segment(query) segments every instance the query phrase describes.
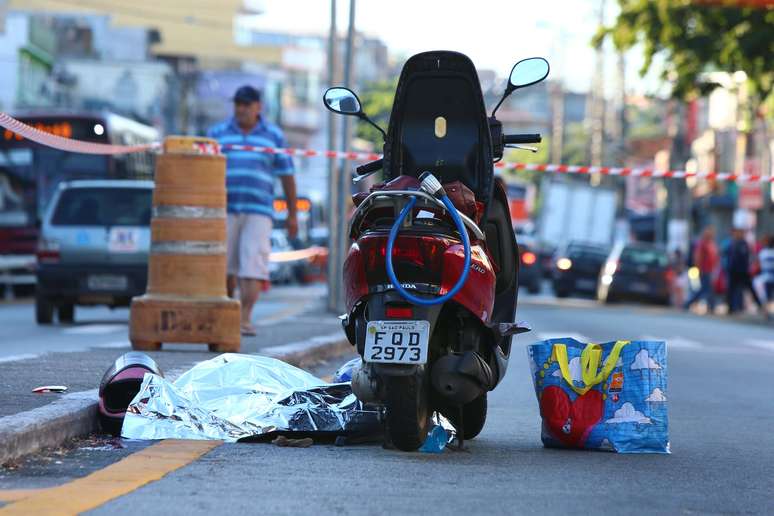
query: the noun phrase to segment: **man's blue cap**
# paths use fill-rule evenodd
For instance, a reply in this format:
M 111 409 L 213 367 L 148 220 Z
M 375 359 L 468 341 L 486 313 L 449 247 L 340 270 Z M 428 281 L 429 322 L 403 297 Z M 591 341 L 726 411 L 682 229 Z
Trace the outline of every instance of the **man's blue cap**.
M 260 102 L 261 96 L 260 91 L 259 91 L 251 86 L 246 85 L 239 88 L 234 95 L 233 100 L 234 102 L 243 103 Z

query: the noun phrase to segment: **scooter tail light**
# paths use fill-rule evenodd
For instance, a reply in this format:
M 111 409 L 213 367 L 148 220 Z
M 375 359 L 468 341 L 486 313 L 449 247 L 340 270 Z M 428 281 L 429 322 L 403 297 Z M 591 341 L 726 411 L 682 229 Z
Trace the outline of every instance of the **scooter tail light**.
M 392 259 L 398 278 L 402 281 L 435 283 L 439 282 L 444 263 L 444 252 L 451 243 L 443 238 L 407 235 L 398 237 L 393 249 Z M 363 254 L 363 264 L 369 283 L 381 283 L 387 281 L 386 266 L 386 256 L 387 238 L 379 236 L 361 239 L 358 244 Z
M 522 261 L 525 265 L 532 265 L 536 263 L 537 259 L 536 255 L 531 252 L 527 251 L 523 253 L 522 253 L 521 257 Z
M 409 306 L 388 306 L 386 309 L 386 317 L 390 319 L 413 319 L 413 308 Z

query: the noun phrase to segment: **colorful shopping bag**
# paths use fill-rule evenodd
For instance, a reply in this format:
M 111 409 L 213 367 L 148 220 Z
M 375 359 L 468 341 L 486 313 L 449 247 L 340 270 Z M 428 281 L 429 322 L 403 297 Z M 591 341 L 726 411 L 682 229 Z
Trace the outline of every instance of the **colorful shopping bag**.
M 542 439 L 544 446 L 608 450 L 623 453 L 669 453 L 667 405 L 667 363 L 666 343 L 659 341 L 620 341 L 601 344 L 587 344 L 568 338 L 542 341 L 527 347 L 530 367 L 542 418 Z

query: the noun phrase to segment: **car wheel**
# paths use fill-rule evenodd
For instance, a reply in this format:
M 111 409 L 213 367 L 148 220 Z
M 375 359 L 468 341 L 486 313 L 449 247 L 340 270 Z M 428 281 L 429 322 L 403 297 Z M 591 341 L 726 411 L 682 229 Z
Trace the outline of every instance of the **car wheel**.
M 535 294 L 539 293 L 540 289 L 540 282 L 536 280 L 537 281 L 531 282 L 527 288 L 527 289 L 530 294 Z
M 555 292 L 556 297 L 561 298 L 565 298 L 569 296 L 569 291 L 562 289 L 556 289 Z
M 53 323 L 53 318 L 54 306 L 49 300 L 36 294 L 35 303 L 35 308 L 36 322 L 41 325 Z
M 57 307 L 57 316 L 60 323 L 74 323 L 74 316 L 75 308 L 73 304 L 64 304 Z

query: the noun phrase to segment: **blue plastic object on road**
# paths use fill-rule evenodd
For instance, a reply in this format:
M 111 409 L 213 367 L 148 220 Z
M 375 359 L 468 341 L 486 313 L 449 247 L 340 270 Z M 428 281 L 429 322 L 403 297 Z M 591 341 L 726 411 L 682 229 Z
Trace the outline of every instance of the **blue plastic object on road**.
M 333 377 L 332 383 L 342 383 L 351 382 L 354 370 L 362 364 L 362 360 L 359 356 L 350 360 L 338 368 Z
M 542 441 L 546 447 L 559 447 L 606 450 L 622 453 L 669 453 L 667 405 L 667 349 L 664 341 L 621 341 L 598 344 L 586 344 L 570 338 L 541 341 L 528 347 L 530 367 L 542 418 Z
M 428 434 L 427 438 L 423 444 L 419 449 L 420 452 L 427 453 L 441 453 L 448 442 L 448 433 L 440 424 L 436 424 Z
M 467 231 L 454 205 L 446 195 L 442 195 L 440 199 L 446 207 L 454 222 L 461 236 L 464 249 L 464 263 L 462 272 L 456 284 L 445 294 L 436 298 L 421 298 L 413 295 L 403 288 L 398 279 L 393 268 L 392 255 L 393 248 L 401 225 L 408 214 L 415 206 L 417 198 L 412 197 L 400 213 L 392 227 L 389 234 L 386 251 L 386 264 L 388 276 L 393 286 L 403 298 L 414 304 L 426 306 L 441 304 L 453 298 L 463 286 L 467 278 L 470 267 L 471 257 L 471 248 Z

